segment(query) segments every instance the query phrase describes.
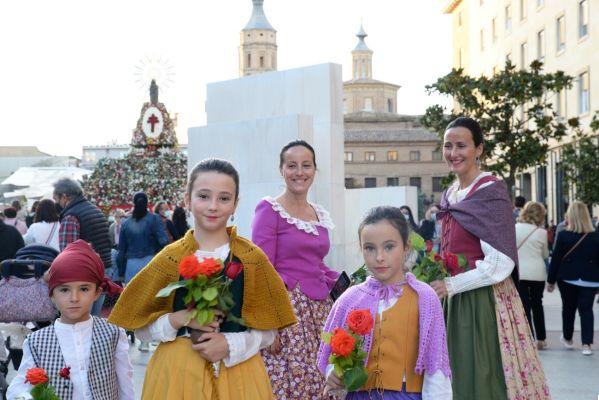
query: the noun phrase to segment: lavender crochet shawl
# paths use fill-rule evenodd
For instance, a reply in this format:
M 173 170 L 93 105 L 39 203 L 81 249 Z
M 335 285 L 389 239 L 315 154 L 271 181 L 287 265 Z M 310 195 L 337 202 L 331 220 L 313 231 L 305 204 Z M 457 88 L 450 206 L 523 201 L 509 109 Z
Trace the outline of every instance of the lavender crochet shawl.
M 419 314 L 419 349 L 415 368 L 415 372 L 420 375 L 425 372 L 431 374 L 438 370 L 442 371 L 446 377 L 451 377 L 451 371 L 449 362 L 443 313 L 440 302 L 433 289 L 426 284 L 417 280 L 413 274 L 407 272 L 406 276 L 407 284 L 418 294 Z M 346 327 L 345 322 L 349 313 L 354 310 L 363 309 L 369 309 L 374 317 L 378 312 L 379 299 L 376 294 L 379 283 L 370 276 L 365 282 L 347 289 L 339 299 L 334 304 L 325 324 L 324 331 L 329 332 L 338 327 Z M 331 351 L 330 346 L 321 342 L 317 357 L 317 365 L 321 373 L 325 373 Z M 365 352 L 369 355 L 374 335 L 370 334 L 365 337 L 364 346 Z M 368 357 L 366 357 L 365 364 L 367 363 Z

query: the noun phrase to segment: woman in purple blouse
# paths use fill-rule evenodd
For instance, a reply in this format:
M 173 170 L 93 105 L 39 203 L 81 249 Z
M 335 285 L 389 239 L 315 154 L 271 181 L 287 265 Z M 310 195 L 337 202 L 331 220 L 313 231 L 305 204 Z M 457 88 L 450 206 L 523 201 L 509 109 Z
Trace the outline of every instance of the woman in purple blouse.
M 252 225 L 252 241 L 264 251 L 285 283 L 298 319 L 298 324 L 281 331 L 273 346 L 262 352 L 271 381 L 275 399 L 320 399 L 324 389 L 324 379 L 317 369 L 316 358 L 322 329 L 333 303 L 329 296 L 329 292 L 338 277 L 338 273 L 328 268 L 323 261 L 330 248 L 329 230 L 335 228 L 327 211 L 306 199 L 316 172 L 315 152 L 311 145 L 302 140 L 294 140 L 281 149 L 279 167 L 286 184 L 284 192 L 276 198 L 267 197 L 258 203 Z

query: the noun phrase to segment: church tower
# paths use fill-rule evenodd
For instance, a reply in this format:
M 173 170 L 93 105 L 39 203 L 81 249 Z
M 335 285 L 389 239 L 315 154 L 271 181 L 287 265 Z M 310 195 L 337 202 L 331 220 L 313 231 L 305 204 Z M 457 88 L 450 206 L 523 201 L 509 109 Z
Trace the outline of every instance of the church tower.
M 364 40 L 367 35 L 364 30 L 363 26 L 361 24 L 359 31 L 356 35 L 360 40 L 352 52 L 352 59 L 353 63 L 352 72 L 352 80 L 367 79 L 372 79 L 372 57 L 373 51 L 369 49 Z
M 277 70 L 277 54 L 276 31 L 269 23 L 264 13 L 263 4 L 263 0 L 252 0 L 253 6 L 252 14 L 249 21 L 240 33 L 239 60 L 239 72 L 241 77 L 251 75 Z

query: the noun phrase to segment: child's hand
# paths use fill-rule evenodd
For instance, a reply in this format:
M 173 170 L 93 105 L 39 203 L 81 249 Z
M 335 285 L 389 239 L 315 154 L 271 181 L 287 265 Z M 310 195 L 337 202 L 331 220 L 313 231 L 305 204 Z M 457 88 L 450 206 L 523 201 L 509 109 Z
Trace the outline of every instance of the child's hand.
M 430 283 L 430 285 L 435 291 L 438 297 L 441 299 L 448 296 L 447 288 L 445 282 L 442 280 L 438 280 Z
M 206 360 L 210 362 L 216 362 L 223 359 L 229 355 L 229 348 L 228 343 L 224 335 L 220 333 L 212 332 L 210 333 L 206 333 L 201 336 L 201 342 L 197 344 L 192 344 L 192 349 L 196 350 Z
M 334 371 L 331 371 L 327 377 L 325 384 L 324 395 L 325 397 L 335 391 L 344 389 L 343 382 L 342 384 L 341 378 L 338 377 Z

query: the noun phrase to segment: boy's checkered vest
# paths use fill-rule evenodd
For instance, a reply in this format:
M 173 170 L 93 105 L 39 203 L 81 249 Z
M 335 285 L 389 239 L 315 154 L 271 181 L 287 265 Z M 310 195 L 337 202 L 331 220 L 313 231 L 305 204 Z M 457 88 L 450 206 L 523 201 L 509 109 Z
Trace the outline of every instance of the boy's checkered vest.
M 88 381 L 94 400 L 118 400 L 119 394 L 115 363 L 115 353 L 119 336 L 118 328 L 101 318 L 93 317 L 93 323 L 89 365 L 88 370 Z M 28 342 L 36 367 L 44 368 L 50 380 L 49 384 L 54 388 L 59 398 L 63 400 L 71 400 L 73 395 L 73 386 L 71 380 L 59 377 L 60 370 L 66 366 L 53 325 L 32 333 L 28 337 Z

